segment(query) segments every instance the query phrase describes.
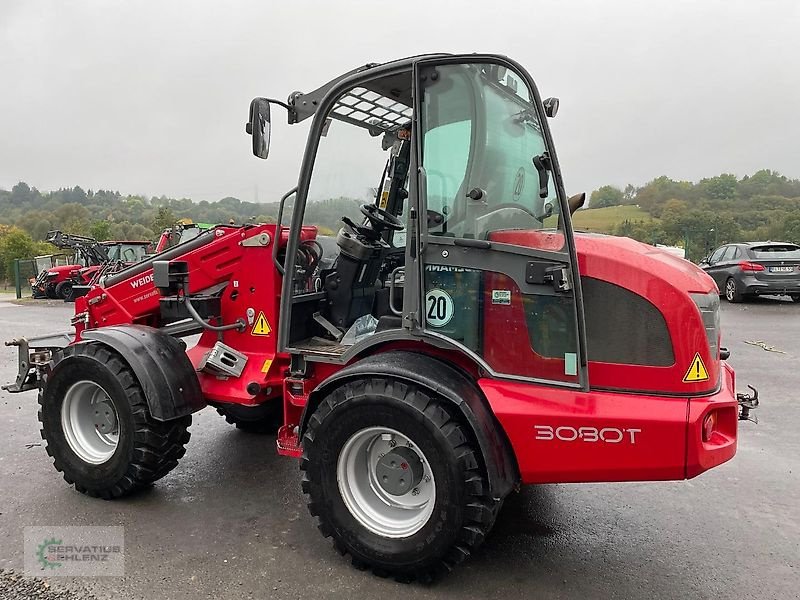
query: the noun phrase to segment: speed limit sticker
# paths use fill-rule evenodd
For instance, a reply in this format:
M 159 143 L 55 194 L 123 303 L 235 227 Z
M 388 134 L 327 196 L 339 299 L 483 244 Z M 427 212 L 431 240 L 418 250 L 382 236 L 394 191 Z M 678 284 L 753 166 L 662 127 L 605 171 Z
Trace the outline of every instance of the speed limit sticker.
M 433 327 L 442 327 L 448 324 L 452 319 L 454 312 L 454 304 L 450 295 L 443 290 L 437 288 L 429 291 L 426 295 L 426 322 Z

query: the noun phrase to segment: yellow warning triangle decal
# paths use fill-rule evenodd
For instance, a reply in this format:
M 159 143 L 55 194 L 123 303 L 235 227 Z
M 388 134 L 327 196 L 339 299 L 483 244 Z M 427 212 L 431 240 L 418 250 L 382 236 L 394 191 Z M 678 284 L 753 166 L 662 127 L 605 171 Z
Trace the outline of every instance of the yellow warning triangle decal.
M 251 331 L 251 335 L 258 336 L 267 336 L 271 334 L 271 328 L 265 316 L 263 311 L 260 311 Z
M 690 383 L 709 380 L 709 376 L 705 366 L 698 352 L 696 353 L 692 362 L 683 379 L 683 383 Z

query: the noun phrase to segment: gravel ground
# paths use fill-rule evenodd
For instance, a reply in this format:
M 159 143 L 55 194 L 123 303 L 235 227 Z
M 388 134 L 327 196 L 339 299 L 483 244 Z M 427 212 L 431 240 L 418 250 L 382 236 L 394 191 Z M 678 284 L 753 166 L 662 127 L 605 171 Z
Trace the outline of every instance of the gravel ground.
M 5 600 L 93 600 L 97 598 L 87 590 L 82 588 L 78 585 L 73 584 L 70 589 L 54 587 L 60 585 L 38 577 L 26 577 L 9 569 L 0 569 L 0 599 Z

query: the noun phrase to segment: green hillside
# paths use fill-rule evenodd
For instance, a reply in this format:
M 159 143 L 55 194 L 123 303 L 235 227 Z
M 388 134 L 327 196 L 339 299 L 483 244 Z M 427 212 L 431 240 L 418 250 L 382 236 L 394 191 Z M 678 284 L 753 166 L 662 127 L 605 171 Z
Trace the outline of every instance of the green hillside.
M 639 221 L 648 222 L 654 220 L 651 215 L 635 205 L 625 205 L 600 208 L 581 209 L 573 215 L 573 227 L 577 230 L 614 234 L 619 225 L 625 221 L 634 222 Z

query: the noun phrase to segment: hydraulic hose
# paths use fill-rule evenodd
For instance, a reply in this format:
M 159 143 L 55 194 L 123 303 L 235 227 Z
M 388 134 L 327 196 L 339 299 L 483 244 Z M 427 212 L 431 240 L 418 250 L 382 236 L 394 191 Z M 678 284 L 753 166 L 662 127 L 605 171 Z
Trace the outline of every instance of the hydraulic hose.
M 241 318 L 237 319 L 235 323 L 217 326 L 212 325 L 203 319 L 192 305 L 188 297 L 184 296 L 183 300 L 190 315 L 195 321 L 205 329 L 216 332 L 221 332 L 236 329 L 241 331 L 245 329 L 246 325 L 245 320 Z

